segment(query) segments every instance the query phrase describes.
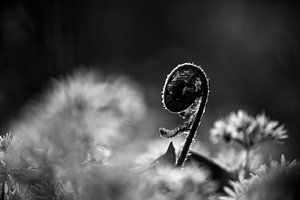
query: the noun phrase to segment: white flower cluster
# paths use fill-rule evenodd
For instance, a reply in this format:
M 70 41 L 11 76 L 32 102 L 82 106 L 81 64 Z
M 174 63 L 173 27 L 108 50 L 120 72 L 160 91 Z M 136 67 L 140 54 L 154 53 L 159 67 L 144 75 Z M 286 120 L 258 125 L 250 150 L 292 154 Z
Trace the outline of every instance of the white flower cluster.
M 289 137 L 288 136 L 285 129 L 283 125 L 279 125 L 278 121 L 271 120 L 267 118 L 265 114 L 261 114 L 254 117 L 249 115 L 244 111 L 240 110 L 236 113 L 232 113 L 228 116 L 215 122 L 214 126 L 211 130 L 211 140 L 216 143 L 223 141 L 224 142 L 229 142 L 233 141 L 239 143 L 245 148 L 249 149 L 263 142 L 270 140 L 279 142 Z
M 258 200 L 256 199 L 262 200 L 275 199 L 273 200 L 288 199 L 288 200 L 299 199 L 300 194 L 298 188 L 300 181 L 299 177 L 300 175 L 298 167 L 295 160 L 291 162 L 287 162 L 284 155 L 281 156 L 281 161 L 279 162 L 272 160 L 270 161 L 269 165 L 262 165 L 253 173 L 249 179 L 247 179 L 240 177 L 239 181 L 231 182 L 231 188 L 227 187 L 225 189 L 227 196 L 218 197 L 221 200 Z

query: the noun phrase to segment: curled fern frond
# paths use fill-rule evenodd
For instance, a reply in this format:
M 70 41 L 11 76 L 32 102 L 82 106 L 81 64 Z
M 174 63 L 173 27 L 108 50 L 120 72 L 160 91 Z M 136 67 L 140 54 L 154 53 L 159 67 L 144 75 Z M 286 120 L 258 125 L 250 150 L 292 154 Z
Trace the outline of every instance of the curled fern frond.
M 183 166 L 187 157 L 189 149 L 194 138 L 204 112 L 207 101 L 209 90 L 208 81 L 207 77 L 205 73 L 201 67 L 191 63 L 185 63 L 179 65 L 171 71 L 171 72 L 167 77 L 163 88 L 162 97 L 162 102 L 165 109 L 172 113 L 177 114 L 183 118 L 188 120 L 184 124 L 170 130 L 165 128 L 160 128 L 160 132 L 162 136 L 168 138 L 173 137 L 184 132 L 188 132 L 185 143 L 183 147 L 176 166 Z
M 205 73 L 200 67 L 190 63 L 186 63 L 179 65 L 171 71 L 171 72 L 167 77 L 163 88 L 162 97 L 162 101 L 163 105 L 169 112 L 173 113 L 180 114 L 185 111 L 192 107 L 194 108 L 191 112 L 195 111 L 195 108 L 198 103 L 199 99 L 200 98 L 204 88 L 202 82 L 203 82 L 201 74 Z

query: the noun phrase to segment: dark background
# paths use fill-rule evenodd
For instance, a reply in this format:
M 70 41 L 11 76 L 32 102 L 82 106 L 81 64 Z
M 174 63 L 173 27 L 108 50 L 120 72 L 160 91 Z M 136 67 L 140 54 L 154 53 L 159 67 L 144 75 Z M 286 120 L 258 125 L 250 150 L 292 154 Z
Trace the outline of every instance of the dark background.
M 128 75 L 144 89 L 147 103 L 151 110 L 161 116 L 157 126 L 172 126 L 178 124 L 179 118 L 165 112 L 161 106 L 160 92 L 167 73 L 179 63 L 192 62 L 202 65 L 211 80 L 211 92 L 205 118 L 201 130 L 207 131 L 217 119 L 241 108 L 254 115 L 263 111 L 272 118 L 285 124 L 290 136 L 283 151 L 289 156 L 300 157 L 298 128 L 300 123 L 299 105 L 300 95 L 299 63 L 300 59 L 299 51 L 300 43 L 299 4 L 292 1 L 151 1 L 142 0 L 120 1 L 77 0 L 69 1 L 47 0 L 25 1 L 1 0 L 0 5 L 0 123 L 1 133 L 8 131 L 8 123 L 19 115 L 21 108 L 43 91 L 51 79 L 61 77 L 71 72 L 76 68 L 84 66 L 96 68 L 107 74 L 116 73 Z

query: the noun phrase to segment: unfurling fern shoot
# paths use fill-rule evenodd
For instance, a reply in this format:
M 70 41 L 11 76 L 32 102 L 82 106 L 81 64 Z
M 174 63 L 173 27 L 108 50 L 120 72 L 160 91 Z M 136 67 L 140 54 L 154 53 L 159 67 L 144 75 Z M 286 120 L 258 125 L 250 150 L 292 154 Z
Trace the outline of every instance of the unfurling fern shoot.
M 196 135 L 196 132 L 199 125 L 206 106 L 209 90 L 209 85 L 207 77 L 205 73 L 201 67 L 191 63 L 185 63 L 179 65 L 171 71 L 171 72 L 167 77 L 163 88 L 162 97 L 162 102 L 164 107 L 170 112 L 178 115 L 187 120 L 183 124 L 172 130 L 169 130 L 165 128 L 160 128 L 161 136 L 169 138 L 185 132 L 187 133 L 186 139 L 176 164 L 177 167 L 183 167 L 188 155 L 190 147 Z

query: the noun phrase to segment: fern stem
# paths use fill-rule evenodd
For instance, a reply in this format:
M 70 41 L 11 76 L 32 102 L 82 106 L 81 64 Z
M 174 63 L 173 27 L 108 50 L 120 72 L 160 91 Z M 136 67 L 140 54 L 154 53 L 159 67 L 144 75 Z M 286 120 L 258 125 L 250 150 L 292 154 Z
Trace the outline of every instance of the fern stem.
M 209 84 L 206 75 L 202 69 L 200 74 L 201 76 L 201 83 L 203 87 L 202 97 L 200 105 L 198 109 L 194 120 L 190 131 L 189 132 L 188 136 L 187 136 L 183 147 L 177 162 L 176 166 L 179 167 L 183 167 L 188 156 L 189 150 L 193 141 L 194 137 L 195 139 L 197 129 L 201 121 L 203 114 L 204 114 L 207 101 L 209 92 Z

